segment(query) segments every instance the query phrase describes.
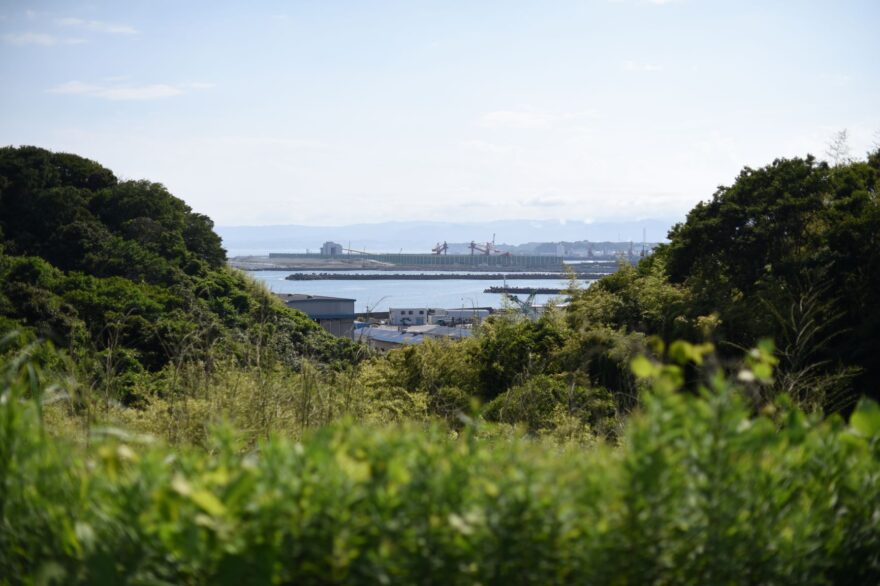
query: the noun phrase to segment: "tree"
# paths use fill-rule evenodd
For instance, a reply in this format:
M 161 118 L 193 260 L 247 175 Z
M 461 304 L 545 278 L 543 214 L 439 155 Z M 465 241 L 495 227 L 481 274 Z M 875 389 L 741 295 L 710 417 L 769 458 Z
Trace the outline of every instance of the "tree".
M 872 355 L 880 343 L 880 311 L 875 296 L 880 287 L 880 205 L 876 196 L 880 182 L 880 155 L 872 153 L 865 162 L 840 163 L 832 167 L 811 157 L 777 160 L 762 169 L 744 169 L 732 186 L 719 188 L 711 201 L 697 205 L 688 215 L 686 222 L 672 228 L 668 250 L 669 279 L 687 286 L 694 296 L 690 311 L 705 315 L 717 311 L 721 320 L 720 334 L 735 345 L 748 346 L 764 335 L 781 339 L 788 335 L 774 315 L 790 315 L 790 304 L 821 290 L 815 301 L 814 322 L 846 333 L 809 356 L 816 362 L 823 362 L 830 372 L 855 366 L 864 372 L 853 384 L 860 390 L 877 394 L 880 372 Z M 835 150 L 839 160 L 845 159 L 845 132 Z M 822 338 L 834 332 L 824 331 Z

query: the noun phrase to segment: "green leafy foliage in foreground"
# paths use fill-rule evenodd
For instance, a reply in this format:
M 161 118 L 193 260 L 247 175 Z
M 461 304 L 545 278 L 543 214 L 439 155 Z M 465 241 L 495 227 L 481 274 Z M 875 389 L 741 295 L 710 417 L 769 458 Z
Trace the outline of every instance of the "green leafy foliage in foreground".
M 42 426 L 40 410 L 54 392 L 24 353 L 3 366 L 0 406 L 0 581 L 48 583 L 303 583 L 570 584 L 879 583 L 880 572 L 880 407 L 864 401 L 846 424 L 838 415 L 822 420 L 780 405 L 755 418 L 740 397 L 739 386 L 709 371 L 698 395 L 674 392 L 682 377 L 681 368 L 638 359 L 633 370 L 655 389 L 629 421 L 621 446 L 554 445 L 543 441 L 498 439 L 490 428 L 472 422 L 457 437 L 439 428 L 324 427 L 299 442 L 273 437 L 247 452 L 231 432 L 215 431 L 208 450 L 170 449 L 155 441 L 113 430 L 95 434 L 87 447 L 53 439 Z M 747 382 L 768 376 L 769 355 L 760 350 L 753 353 L 737 379 Z M 683 363 L 702 363 L 708 348 L 677 344 Z

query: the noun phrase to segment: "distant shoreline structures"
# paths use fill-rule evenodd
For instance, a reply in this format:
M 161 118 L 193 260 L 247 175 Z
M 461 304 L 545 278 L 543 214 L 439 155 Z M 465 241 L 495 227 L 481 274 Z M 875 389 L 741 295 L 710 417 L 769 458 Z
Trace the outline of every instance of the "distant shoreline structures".
M 452 273 L 414 273 L 416 272 L 367 274 L 361 273 L 325 273 L 293 273 L 287 276 L 284 280 L 295 281 L 354 280 L 490 280 L 551 280 L 562 281 L 568 278 L 568 273 L 476 273 L 472 274 Z M 575 277 L 580 280 L 596 280 L 614 271 L 604 272 L 574 273 Z
M 231 267 L 247 271 L 281 271 L 298 272 L 319 271 L 324 272 L 347 271 L 376 271 L 409 272 L 414 271 L 496 273 L 526 273 L 533 272 L 562 274 L 569 268 L 576 272 L 602 275 L 616 272 L 622 262 L 636 263 L 639 258 L 589 259 L 568 259 L 561 257 L 522 256 L 446 255 L 413 255 L 403 254 L 322 256 L 316 255 L 271 253 L 259 256 L 235 256 L 226 261 Z

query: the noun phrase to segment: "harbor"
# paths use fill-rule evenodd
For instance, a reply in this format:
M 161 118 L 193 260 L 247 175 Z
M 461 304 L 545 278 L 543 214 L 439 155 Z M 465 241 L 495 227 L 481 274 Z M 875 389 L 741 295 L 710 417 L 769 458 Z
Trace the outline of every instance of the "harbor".
M 515 254 L 496 246 L 494 236 L 491 241 L 450 244 L 440 241 L 427 253 L 381 253 L 353 250 L 331 241 L 324 242 L 319 253 L 270 252 L 263 256 L 239 256 L 230 260 L 231 266 L 247 271 L 276 294 L 352 299 L 355 314 L 374 315 L 388 312 L 391 307 L 500 308 L 509 303 L 508 294 L 528 294 L 531 304 L 540 305 L 557 299 L 572 287 L 587 287 L 593 282 L 618 270 L 622 263 L 633 262 L 631 245 L 602 249 L 627 253 L 612 257 L 578 257 L 569 261 L 562 255 L 571 249 L 552 247 L 557 254 Z
M 502 295 L 484 292 L 489 288 L 503 283 L 497 279 L 386 280 L 341 279 L 297 281 L 287 280 L 285 273 L 277 271 L 252 271 L 251 276 L 264 284 L 274 293 L 303 294 L 349 298 L 355 300 L 355 313 L 376 313 L 387 312 L 390 307 L 429 307 L 462 308 L 483 307 L 501 308 L 505 303 Z M 568 287 L 568 281 L 563 275 L 555 279 L 536 279 L 516 280 L 517 286 L 539 288 L 556 286 L 562 289 Z M 544 304 L 558 295 L 536 295 L 535 303 Z M 578 286 L 587 288 L 594 280 L 578 279 Z
M 569 273 L 489 273 L 485 274 L 460 272 L 435 272 L 431 273 L 419 272 L 394 273 L 380 272 L 367 273 L 323 272 L 297 272 L 286 276 L 284 280 L 293 281 L 325 281 L 336 280 L 340 281 L 361 280 L 369 281 L 382 280 L 521 280 L 565 280 L 569 278 Z M 588 272 L 574 272 L 570 273 L 577 279 L 586 280 L 595 280 L 613 272 L 612 270 L 602 272 L 598 271 Z

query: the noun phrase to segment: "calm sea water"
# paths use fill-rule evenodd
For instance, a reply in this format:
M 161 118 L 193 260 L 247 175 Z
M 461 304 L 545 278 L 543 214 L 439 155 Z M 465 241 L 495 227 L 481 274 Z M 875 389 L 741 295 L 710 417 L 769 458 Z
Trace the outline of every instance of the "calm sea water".
M 387 311 L 389 307 L 428 307 L 441 308 L 502 307 L 503 295 L 482 292 L 489 287 L 504 284 L 498 280 L 376 280 L 286 281 L 287 271 L 252 271 L 251 275 L 263 282 L 275 293 L 296 293 L 342 297 L 355 299 L 355 312 L 378 311 Z M 553 287 L 566 288 L 567 280 L 517 280 L 508 281 L 508 285 L 520 287 Z M 536 295 L 536 303 L 543 304 L 557 295 Z M 351 273 L 365 274 L 372 271 L 333 271 L 340 274 Z M 582 286 L 587 286 L 593 281 L 583 281 Z M 416 271 L 427 274 L 432 271 Z

